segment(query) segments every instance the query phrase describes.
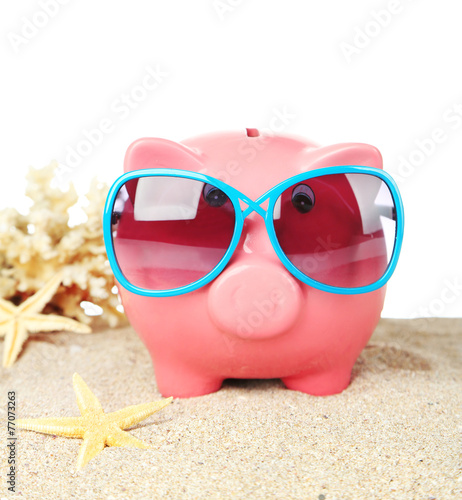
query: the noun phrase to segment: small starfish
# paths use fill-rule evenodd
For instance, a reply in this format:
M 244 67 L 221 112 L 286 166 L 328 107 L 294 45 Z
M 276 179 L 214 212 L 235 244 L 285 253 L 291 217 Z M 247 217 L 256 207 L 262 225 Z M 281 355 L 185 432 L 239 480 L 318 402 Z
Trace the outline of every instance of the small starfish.
M 77 469 L 81 469 L 106 446 L 149 448 L 144 442 L 134 437 L 123 430 L 143 420 L 171 403 L 173 397 L 168 398 L 160 401 L 130 406 L 117 411 L 105 414 L 99 401 L 79 375 L 76 372 L 73 376 L 73 384 L 79 408 L 82 416 L 78 417 L 45 418 L 31 419 L 16 419 L 16 426 L 21 429 L 32 430 L 43 433 L 76 438 L 83 438 L 83 443 L 80 449 L 77 462 Z
M 58 273 L 44 285 L 44 287 L 17 307 L 11 302 L 0 298 L 0 336 L 5 334 L 5 339 L 3 357 L 3 366 L 8 367 L 12 365 L 16 359 L 28 335 L 28 332 L 70 331 L 80 333 L 87 333 L 91 332 L 91 328 L 79 322 L 63 316 L 48 314 L 39 314 L 52 297 L 61 283 L 62 279 L 62 274 Z

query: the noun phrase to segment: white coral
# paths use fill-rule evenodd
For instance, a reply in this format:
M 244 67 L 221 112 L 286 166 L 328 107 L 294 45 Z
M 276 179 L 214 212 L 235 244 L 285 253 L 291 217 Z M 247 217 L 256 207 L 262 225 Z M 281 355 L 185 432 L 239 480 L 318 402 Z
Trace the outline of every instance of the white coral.
M 0 211 L 0 296 L 10 298 L 18 295 L 23 299 L 35 293 L 59 269 L 63 269 L 63 284 L 66 288 L 64 292 L 56 293 L 49 304 L 50 308 L 61 310 L 63 314 L 85 322 L 96 321 L 113 326 L 126 321 L 124 316 L 118 311 L 119 301 L 111 291 L 114 285 L 114 279 L 106 257 L 102 228 L 102 214 L 107 193 L 107 186 L 94 178 L 86 195 L 88 202 L 83 209 L 87 218 L 86 222 L 70 228 L 68 210 L 76 205 L 78 197 L 73 185 L 65 192 L 52 185 L 58 163 L 54 162 L 41 169 L 31 168 L 27 175 L 26 195 L 33 201 L 28 215 L 24 216 L 12 207 Z M 86 315 L 80 305 L 82 301 L 91 302 L 102 308 L 102 316 L 92 318 Z

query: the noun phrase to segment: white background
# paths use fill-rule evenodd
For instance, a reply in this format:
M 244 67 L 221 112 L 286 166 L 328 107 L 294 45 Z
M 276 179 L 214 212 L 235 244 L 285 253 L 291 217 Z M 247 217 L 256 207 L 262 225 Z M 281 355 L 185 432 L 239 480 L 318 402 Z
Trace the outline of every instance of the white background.
M 367 142 L 381 150 L 386 170 L 396 177 L 404 200 L 406 217 L 405 240 L 399 265 L 389 284 L 384 317 L 462 316 L 462 119 L 457 117 L 457 109 L 462 116 L 462 5 L 458 0 L 327 1 L 210 0 L 188 1 L 133 0 L 129 1 L 27 0 L 1 3 L 0 62 L 0 134 L 0 206 L 28 207 L 21 198 L 27 166 L 42 167 L 54 159 L 69 167 L 69 151 L 78 147 L 87 132 L 106 124 L 102 138 L 68 174 L 82 190 L 94 174 L 111 183 L 121 172 L 125 150 L 134 139 L 152 135 L 178 141 L 196 134 L 249 127 L 268 128 L 278 109 L 292 115 L 283 132 L 304 136 L 324 145 L 339 142 Z M 141 92 L 148 67 L 165 74 L 156 89 Z M 123 104 L 124 95 L 131 96 L 132 109 Z M 418 153 L 418 141 L 427 149 L 426 154 Z M 403 167 L 402 157 L 412 162 Z M 427 141 L 433 136 L 439 143 Z

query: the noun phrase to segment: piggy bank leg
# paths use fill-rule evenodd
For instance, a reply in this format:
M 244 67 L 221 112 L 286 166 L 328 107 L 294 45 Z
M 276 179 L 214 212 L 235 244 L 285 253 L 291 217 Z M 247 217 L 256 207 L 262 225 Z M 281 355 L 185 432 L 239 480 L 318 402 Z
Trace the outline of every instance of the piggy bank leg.
M 299 391 L 308 394 L 318 396 L 324 396 L 336 394 L 341 392 L 348 387 L 351 377 L 352 366 L 337 367 L 322 371 L 297 374 L 297 375 L 282 378 L 284 385 L 289 389 Z
M 165 364 L 153 360 L 156 379 L 158 388 L 161 394 L 165 397 L 186 398 L 199 396 L 209 394 L 218 391 L 223 383 L 223 379 L 201 373 L 181 364 L 170 362 Z

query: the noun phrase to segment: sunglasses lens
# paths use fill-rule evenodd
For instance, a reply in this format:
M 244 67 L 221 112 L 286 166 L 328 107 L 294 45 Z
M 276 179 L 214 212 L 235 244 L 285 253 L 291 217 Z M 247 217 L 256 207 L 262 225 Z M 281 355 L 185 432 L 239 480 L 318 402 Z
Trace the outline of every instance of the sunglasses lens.
M 131 284 L 144 289 L 159 291 L 174 289 L 196 282 L 211 272 L 225 255 L 233 236 L 235 221 L 235 211 L 232 203 L 226 194 L 215 186 L 195 180 L 182 177 L 158 176 L 147 176 L 130 180 L 123 184 L 118 193 L 112 209 L 112 235 L 114 252 L 121 272 Z
M 343 288 L 355 288 L 373 284 L 384 275 L 394 250 L 396 230 L 396 208 L 391 192 L 384 180 L 374 175 L 359 173 L 325 175 L 312 178 L 294 185 L 284 191 L 276 202 L 273 215 L 276 236 L 283 251 L 292 264 L 305 275 L 323 284 Z

